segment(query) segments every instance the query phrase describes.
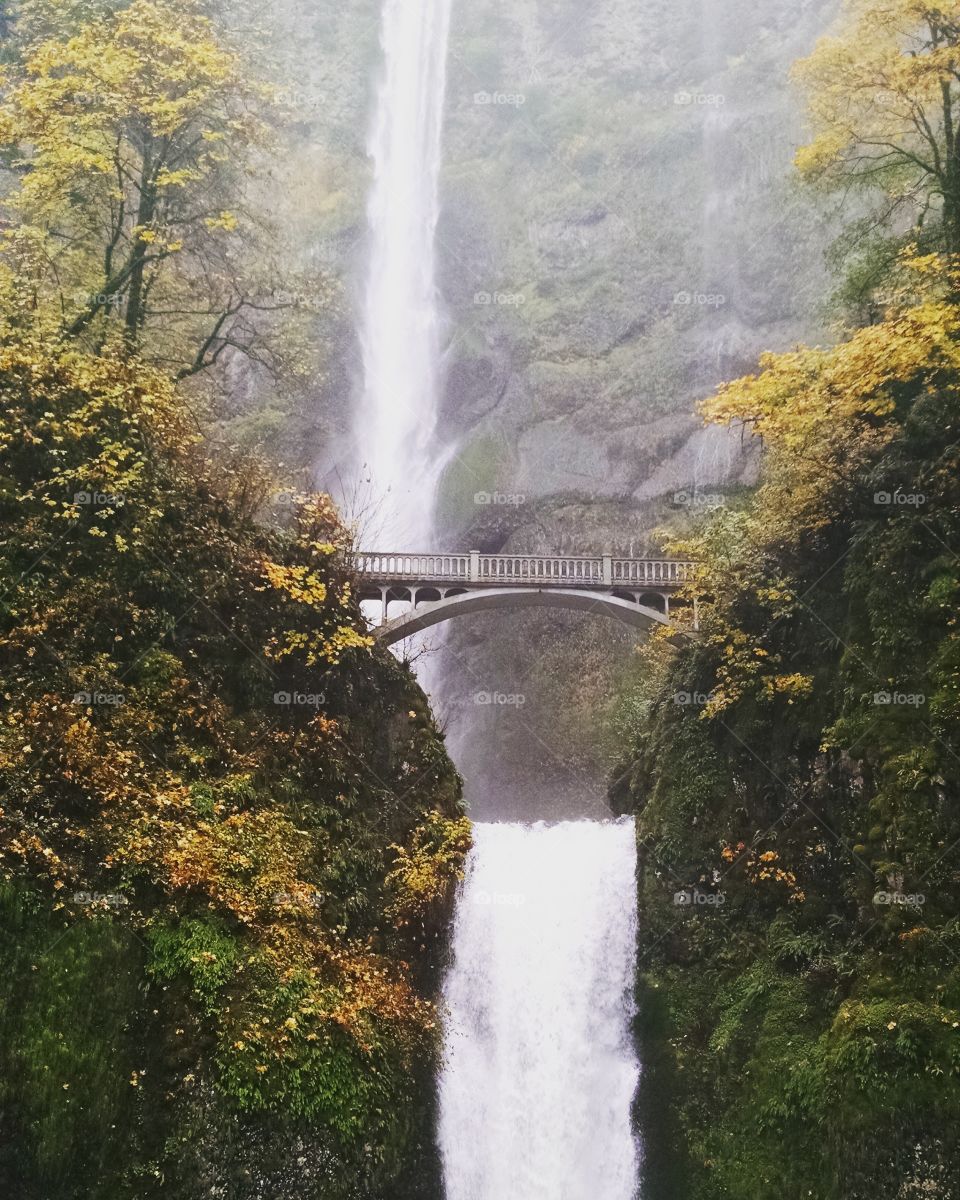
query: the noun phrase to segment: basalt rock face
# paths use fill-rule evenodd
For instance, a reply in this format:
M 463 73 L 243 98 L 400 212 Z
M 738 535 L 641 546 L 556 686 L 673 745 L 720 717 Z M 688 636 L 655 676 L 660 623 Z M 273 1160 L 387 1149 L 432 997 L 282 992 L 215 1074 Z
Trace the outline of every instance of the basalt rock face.
M 728 437 L 700 433 L 693 403 L 720 381 L 752 368 L 760 351 L 818 335 L 818 300 L 825 292 L 823 222 L 790 177 L 791 156 L 800 136 L 788 67 L 829 23 L 835 4 L 767 4 L 763 15 L 738 1 L 628 4 L 607 0 L 584 13 L 577 7 L 487 3 L 460 10 L 452 48 L 446 143 L 446 206 L 440 234 L 444 290 L 451 326 L 444 432 L 460 449 L 440 495 L 440 517 L 457 533 L 475 523 L 473 493 L 500 492 L 536 500 L 572 495 L 638 504 L 679 485 L 724 485 L 741 478 L 746 464 Z
M 754 457 L 737 430 L 703 429 L 694 406 L 720 382 L 752 370 L 761 351 L 826 337 L 822 297 L 830 292 L 823 256 L 832 232 L 792 174 L 791 159 L 803 133 L 788 69 L 829 26 L 838 6 L 832 2 L 751 6 L 737 0 L 628 3 L 609 0 L 589 7 L 491 1 L 460 9 L 454 33 L 446 142 L 446 203 L 439 233 L 450 331 L 443 433 L 458 448 L 442 481 L 437 510 L 446 542 L 485 549 L 652 552 L 654 527 L 681 524 L 702 505 L 753 481 Z M 490 774 L 489 755 L 472 762 L 473 690 L 524 696 L 524 703 L 483 717 L 498 748 L 496 774 L 536 780 L 579 791 L 609 748 L 609 699 L 629 665 L 632 638 L 603 623 L 534 616 L 476 621 L 466 635 L 454 629 L 446 645 L 453 736 L 468 780 Z M 570 729 L 558 728 L 557 711 L 575 712 Z M 485 790 L 472 798 L 486 812 Z

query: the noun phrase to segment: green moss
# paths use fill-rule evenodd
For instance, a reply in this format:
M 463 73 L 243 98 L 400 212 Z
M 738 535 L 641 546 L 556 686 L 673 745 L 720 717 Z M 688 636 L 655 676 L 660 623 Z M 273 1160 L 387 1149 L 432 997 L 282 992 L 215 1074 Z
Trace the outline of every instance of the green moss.
M 215 1013 L 220 1006 L 222 990 L 235 975 L 242 952 L 242 946 L 237 938 L 228 933 L 223 923 L 213 919 L 203 920 L 190 918 L 176 924 L 164 923 L 150 929 L 148 935 L 150 955 L 146 965 L 148 973 L 158 981 L 171 982 L 182 975 L 189 978 L 192 996 L 207 1014 Z
M 450 527 L 462 527 L 475 521 L 483 509 L 482 502 L 478 503 L 476 496 L 495 493 L 501 480 L 509 477 L 507 447 L 501 439 L 493 435 L 483 435 L 468 441 L 445 470 L 438 488 L 437 507 L 438 521 Z
M 55 916 L 37 894 L 6 884 L 0 890 L 0 916 L 6 933 L 0 948 L 0 1124 L 0 1182 L 6 1182 L 5 1194 L 28 1200 L 113 1200 L 137 1194 L 131 1181 L 136 1165 L 147 1163 L 153 1132 L 141 1128 L 145 1091 L 151 1084 L 155 1057 L 148 1041 L 154 1022 L 143 991 L 143 944 L 106 915 L 94 918 Z

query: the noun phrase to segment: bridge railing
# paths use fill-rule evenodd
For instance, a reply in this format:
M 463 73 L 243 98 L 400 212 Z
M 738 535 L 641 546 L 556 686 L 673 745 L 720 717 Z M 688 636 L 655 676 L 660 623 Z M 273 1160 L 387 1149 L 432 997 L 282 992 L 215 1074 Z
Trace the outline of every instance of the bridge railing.
M 677 587 L 692 577 L 695 564 L 676 560 L 616 558 L 611 555 L 587 556 L 560 556 L 509 554 L 487 555 L 474 551 L 466 554 L 417 554 L 370 552 L 355 552 L 349 563 L 359 576 L 383 583 L 400 582 L 439 582 L 455 585 L 459 583 L 479 585 L 543 584 L 559 587 Z
M 662 584 L 677 586 L 693 578 L 695 563 L 676 560 L 631 559 L 613 559 L 613 584 L 645 585 Z
M 350 557 L 351 567 L 360 575 L 386 581 L 401 580 L 436 581 L 440 582 L 455 581 L 470 582 L 470 570 L 471 558 L 470 554 L 434 555 L 357 552 Z
M 604 582 L 603 557 L 570 557 L 515 555 L 478 555 L 479 583 L 542 583 L 558 585 L 598 585 Z

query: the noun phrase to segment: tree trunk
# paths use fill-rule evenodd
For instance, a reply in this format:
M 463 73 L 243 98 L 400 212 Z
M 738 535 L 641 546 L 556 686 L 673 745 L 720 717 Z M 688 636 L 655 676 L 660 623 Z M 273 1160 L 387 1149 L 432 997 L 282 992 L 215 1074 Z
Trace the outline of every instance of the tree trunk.
M 138 238 L 133 248 L 129 287 L 125 317 L 125 337 L 128 347 L 132 351 L 138 347 L 145 316 L 144 278 L 149 244 Z M 157 197 L 155 182 L 156 165 L 153 161 L 152 151 L 149 142 L 144 147 L 140 193 L 136 222 L 138 229 L 144 229 L 150 226 L 155 216 Z
M 944 143 L 943 170 L 943 229 L 945 249 L 950 256 L 960 253 L 960 161 L 958 157 L 958 141 L 953 119 L 953 99 L 950 81 L 944 80 L 941 85 Z

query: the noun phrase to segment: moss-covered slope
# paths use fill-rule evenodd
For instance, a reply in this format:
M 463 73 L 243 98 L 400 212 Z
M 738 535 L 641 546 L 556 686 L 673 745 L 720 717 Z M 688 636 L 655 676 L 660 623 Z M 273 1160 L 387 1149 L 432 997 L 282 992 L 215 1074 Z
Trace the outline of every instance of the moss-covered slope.
M 0 626 L 3 919 L 0 1039 L 0 1175 L 6 1194 L 27 1200 L 119 1200 L 127 1196 L 421 1197 L 435 1194 L 431 1112 L 437 1029 L 432 1003 L 449 900 L 470 835 L 459 808 L 459 781 L 412 673 L 367 643 L 340 555 L 345 536 L 327 500 L 307 497 L 281 521 L 270 517 L 271 482 L 254 462 L 208 452 L 191 429 L 189 409 L 164 377 L 126 358 L 57 350 L 29 340 L 5 348 L 0 362 L 3 604 Z

